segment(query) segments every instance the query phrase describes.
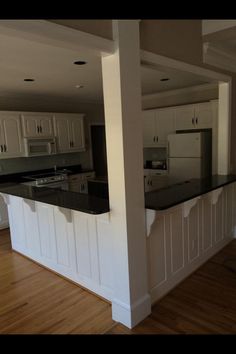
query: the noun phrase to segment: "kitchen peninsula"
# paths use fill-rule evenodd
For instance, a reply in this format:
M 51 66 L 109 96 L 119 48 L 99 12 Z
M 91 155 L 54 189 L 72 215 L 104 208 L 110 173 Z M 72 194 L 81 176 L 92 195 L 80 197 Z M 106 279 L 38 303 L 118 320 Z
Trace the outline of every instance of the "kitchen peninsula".
M 39 187 L 21 184 L 26 181 L 22 178 L 22 174 L 16 174 L 0 177 L 0 192 L 7 204 L 12 246 L 14 250 L 27 257 L 105 298 L 111 301 L 112 285 L 112 255 L 109 219 L 109 201 L 104 199 L 68 190 L 63 190 L 46 187 Z
M 12 181 L 7 183 L 5 178 L 0 185 L 0 192 L 8 206 L 12 248 L 16 251 L 30 258 L 48 268 L 68 278 L 82 286 L 111 301 L 113 285 L 112 254 L 112 232 L 111 228 L 109 203 L 108 199 L 95 197 L 90 195 L 44 187 L 37 187 L 25 185 Z M 234 235 L 236 200 L 236 175 L 216 175 L 206 179 L 194 179 L 177 183 L 167 182 L 165 187 L 154 191 L 145 193 L 148 271 L 149 275 L 149 287 L 152 303 L 159 299 L 231 240 Z

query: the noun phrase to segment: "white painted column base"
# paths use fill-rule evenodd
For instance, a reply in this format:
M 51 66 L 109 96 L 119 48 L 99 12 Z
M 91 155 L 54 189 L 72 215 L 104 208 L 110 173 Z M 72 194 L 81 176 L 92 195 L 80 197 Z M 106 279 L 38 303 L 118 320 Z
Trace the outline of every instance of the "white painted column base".
M 151 299 L 149 294 L 146 294 L 144 297 L 132 305 L 131 307 L 124 303 L 123 303 L 117 299 L 113 299 L 112 302 L 112 317 L 115 321 L 119 321 L 120 322 L 129 328 L 133 328 L 135 326 L 146 317 L 151 313 Z

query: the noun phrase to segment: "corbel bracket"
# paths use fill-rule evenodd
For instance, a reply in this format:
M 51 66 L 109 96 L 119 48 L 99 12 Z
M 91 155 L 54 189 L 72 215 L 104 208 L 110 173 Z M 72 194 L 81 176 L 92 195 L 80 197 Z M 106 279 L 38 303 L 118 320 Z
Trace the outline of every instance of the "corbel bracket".
M 3 198 L 5 203 L 8 205 L 10 205 L 10 201 L 9 196 L 8 194 L 0 193 L 0 194 Z
M 62 214 L 63 214 L 63 215 L 68 223 L 72 223 L 72 213 L 71 209 L 69 209 L 57 206 L 58 207 L 56 207 L 58 211 Z
M 24 203 L 28 205 L 30 208 L 32 212 L 36 212 L 36 204 L 34 200 L 31 200 L 23 198 Z
M 151 232 L 151 227 L 155 220 L 157 215 L 157 211 L 156 210 L 146 209 L 146 233 L 147 237 L 149 237 Z
M 223 191 L 223 187 L 216 189 L 209 193 L 209 198 L 212 205 L 215 205 L 217 203 L 220 196 Z
M 191 210 L 197 203 L 200 198 L 201 200 L 201 196 L 199 196 L 195 198 L 190 200 L 183 203 L 183 215 L 185 218 L 188 217 L 189 214 Z

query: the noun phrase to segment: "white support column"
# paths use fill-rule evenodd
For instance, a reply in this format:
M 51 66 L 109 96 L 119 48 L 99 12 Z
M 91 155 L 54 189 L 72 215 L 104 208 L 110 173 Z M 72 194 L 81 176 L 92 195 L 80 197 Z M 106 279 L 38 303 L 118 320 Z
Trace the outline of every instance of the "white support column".
M 151 313 L 151 303 L 148 291 L 146 242 L 145 231 L 145 217 L 143 171 L 143 145 L 142 134 L 141 101 L 140 59 L 139 36 L 139 20 L 113 20 L 113 32 L 116 49 L 113 55 L 102 58 L 104 101 L 108 167 L 109 193 L 111 213 L 111 224 L 113 243 L 113 252 L 114 296 L 112 302 L 112 313 L 113 319 L 131 328 Z
M 226 175 L 230 173 L 230 132 L 231 110 L 231 82 L 219 82 L 219 101 L 218 124 L 218 174 Z

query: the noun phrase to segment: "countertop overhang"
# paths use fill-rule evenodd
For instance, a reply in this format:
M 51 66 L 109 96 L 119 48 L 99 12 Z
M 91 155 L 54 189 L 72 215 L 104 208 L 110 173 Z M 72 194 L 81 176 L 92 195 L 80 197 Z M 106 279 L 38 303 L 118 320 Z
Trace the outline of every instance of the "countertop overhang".
M 6 194 L 40 202 L 82 212 L 92 214 L 101 214 L 109 212 L 109 200 L 75 192 L 67 191 L 44 187 L 37 187 L 25 185 L 18 183 L 0 183 L 0 193 Z
M 109 200 L 104 198 L 95 197 L 90 195 L 44 187 L 35 187 L 12 182 L 13 183 L 0 183 L 0 193 L 7 194 L 61 207 L 79 211 L 91 214 L 100 214 L 110 212 Z M 230 174 L 232 175 L 214 175 L 208 178 L 202 179 L 192 179 L 188 181 L 170 184 L 163 188 L 145 193 L 145 208 L 155 210 L 165 210 L 189 200 L 207 193 L 231 183 L 236 182 L 236 175 Z
M 201 195 L 208 193 L 216 189 L 224 186 L 231 183 L 236 182 L 236 175 L 214 175 L 210 177 L 203 179 L 190 179 L 189 181 L 181 182 L 173 185 L 169 185 L 164 188 L 158 190 L 147 192 L 145 194 L 145 206 L 147 209 L 158 210 L 165 210 Z

